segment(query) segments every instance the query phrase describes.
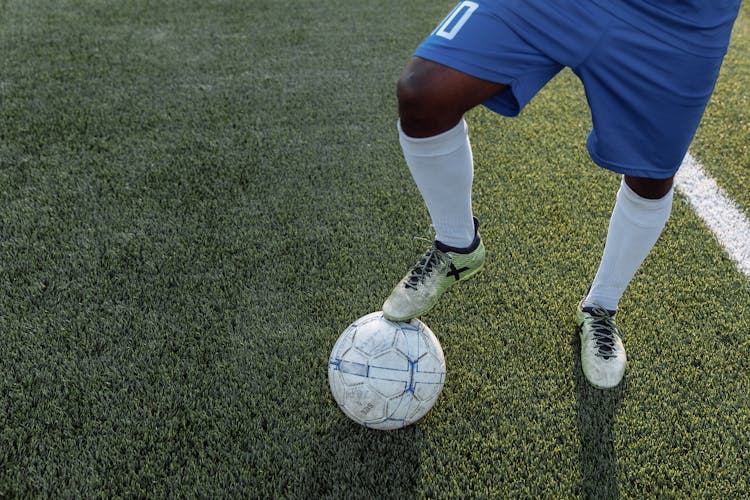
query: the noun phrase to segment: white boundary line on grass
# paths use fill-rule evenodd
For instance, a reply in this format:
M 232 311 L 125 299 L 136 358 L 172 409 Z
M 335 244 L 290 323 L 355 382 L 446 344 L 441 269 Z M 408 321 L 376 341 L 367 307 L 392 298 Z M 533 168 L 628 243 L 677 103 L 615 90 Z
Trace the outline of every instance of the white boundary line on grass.
M 689 152 L 685 158 L 675 178 L 676 188 L 685 195 L 696 214 L 701 217 L 738 267 L 746 276 L 750 277 L 750 222 L 748 218 L 717 184 L 714 179 L 706 175 L 701 166 Z

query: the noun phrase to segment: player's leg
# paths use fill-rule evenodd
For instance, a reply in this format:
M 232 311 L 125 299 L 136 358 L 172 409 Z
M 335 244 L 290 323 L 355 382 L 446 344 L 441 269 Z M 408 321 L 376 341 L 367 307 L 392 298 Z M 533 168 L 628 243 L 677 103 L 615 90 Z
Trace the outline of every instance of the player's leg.
M 621 336 L 613 317 L 622 295 L 658 239 L 671 213 L 673 177 L 680 165 L 699 123 L 717 77 L 722 58 L 699 58 L 652 39 L 642 32 L 625 25 L 614 27 L 602 41 L 604 49 L 593 54 L 583 67 L 575 68 L 585 85 L 594 124 L 587 146 L 594 161 L 604 167 L 624 175 L 616 199 L 600 264 L 590 290 L 579 305 L 577 316 L 582 342 L 582 367 L 589 381 L 595 386 L 605 388 L 617 385 L 624 374 L 626 358 Z
M 407 64 L 398 83 L 399 121 L 399 139 L 407 165 L 427 207 L 436 233 L 435 241 L 415 267 L 399 282 L 383 305 L 384 314 L 391 320 L 405 320 L 422 314 L 434 306 L 444 291 L 455 283 L 468 279 L 483 268 L 485 252 L 478 231 L 478 221 L 473 217 L 471 196 L 473 177 L 473 160 L 467 125 L 463 118 L 465 112 L 508 88 L 506 85 L 477 78 L 434 62 L 416 57 Z
M 515 116 L 538 90 L 561 69 L 561 65 L 534 50 L 505 23 L 504 18 L 492 11 L 496 5 L 462 1 L 417 50 L 415 55 L 406 66 L 398 82 L 399 122 L 399 137 L 406 162 L 428 209 L 436 235 L 434 242 L 414 268 L 399 282 L 383 305 L 384 314 L 390 319 L 403 320 L 418 316 L 430 309 L 447 288 L 476 274 L 484 265 L 484 250 L 478 230 L 478 221 L 473 217 L 471 193 L 473 177 L 473 161 L 467 126 L 463 118 L 465 112 L 481 103 L 499 113 Z
M 651 179 L 642 177 L 624 176 L 617 194 L 614 208 L 610 220 L 606 243 L 598 270 L 588 293 L 583 302 L 583 306 L 599 305 L 610 311 L 617 311 L 620 298 L 658 239 L 671 213 L 673 176 L 663 179 Z
M 592 384 L 600 388 L 610 388 L 619 384 L 624 374 L 627 359 L 622 339 L 622 333 L 617 327 L 614 316 L 620 298 L 658 239 L 670 215 L 672 203 L 672 177 L 665 179 L 651 179 L 639 177 L 624 176 L 617 194 L 615 206 L 610 219 L 606 241 L 599 267 L 588 293 L 579 305 L 576 316 L 581 338 L 581 360 L 584 373 Z
M 476 236 L 473 219 L 471 200 L 471 192 L 473 177 L 473 161 L 467 125 L 463 119 L 464 113 L 508 88 L 508 86 L 474 77 L 465 73 L 425 59 L 414 57 L 408 62 L 397 85 L 399 109 L 399 137 L 406 162 L 418 187 L 430 214 L 436 233 L 436 239 L 449 247 L 464 248 L 470 247 Z

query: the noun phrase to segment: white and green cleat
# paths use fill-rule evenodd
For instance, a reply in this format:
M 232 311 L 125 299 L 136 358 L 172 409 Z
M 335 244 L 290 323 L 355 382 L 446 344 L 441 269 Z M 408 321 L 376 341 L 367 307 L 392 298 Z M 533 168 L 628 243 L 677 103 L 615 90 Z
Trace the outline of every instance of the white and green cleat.
M 609 389 L 617 386 L 622 379 L 625 371 L 627 359 L 622 340 L 622 332 L 616 325 L 614 318 L 614 313 L 600 306 L 585 307 L 580 303 L 576 313 L 576 320 L 581 342 L 581 360 L 582 370 L 588 381 L 595 387 L 601 389 Z
M 412 270 L 397 284 L 383 305 L 382 309 L 385 317 L 393 321 L 405 321 L 419 316 L 430 310 L 438 301 L 441 295 L 450 287 L 475 275 L 483 268 L 485 260 L 485 248 L 477 233 L 475 240 L 467 253 L 462 253 L 458 251 L 447 250 L 440 242 L 435 241 Z

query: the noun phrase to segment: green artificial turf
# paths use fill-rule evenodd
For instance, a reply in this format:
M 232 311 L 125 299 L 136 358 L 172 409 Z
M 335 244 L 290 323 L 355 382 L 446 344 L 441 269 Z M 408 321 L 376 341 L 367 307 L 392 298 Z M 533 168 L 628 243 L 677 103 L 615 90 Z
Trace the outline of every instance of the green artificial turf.
M 395 80 L 416 45 L 450 9 L 452 3 L 324 0 L 131 0 L 0 0 L 0 389 L 0 497 L 346 497 L 358 498 L 465 497 L 741 497 L 750 491 L 750 286 L 680 195 L 663 236 L 623 298 L 618 321 L 624 330 L 630 365 L 624 383 L 614 391 L 595 391 L 582 378 L 573 318 L 575 307 L 596 269 L 619 179 L 590 163 L 583 144 L 590 125 L 582 89 L 570 71 L 562 72 L 517 119 L 507 120 L 480 108 L 468 114 L 476 163 L 475 205 L 489 257 L 483 274 L 452 291 L 423 319 L 439 337 L 447 359 L 448 381 L 435 407 L 416 425 L 394 432 L 369 431 L 346 419 L 327 389 L 327 358 L 335 340 L 351 321 L 379 308 L 390 289 L 421 254 L 430 221 L 402 159 L 396 135 Z M 696 141 L 696 155 L 748 214 L 747 150 L 748 5 L 735 30 L 738 38 Z
M 692 151 L 704 165 L 705 170 L 719 182 L 721 186 L 742 209 L 746 216 L 750 218 L 750 177 L 747 173 L 750 168 L 750 92 L 748 88 L 750 76 L 750 8 L 746 3 L 742 9 L 733 31 L 732 42 L 725 58 L 714 96 L 708 106 L 699 131 L 692 146 Z

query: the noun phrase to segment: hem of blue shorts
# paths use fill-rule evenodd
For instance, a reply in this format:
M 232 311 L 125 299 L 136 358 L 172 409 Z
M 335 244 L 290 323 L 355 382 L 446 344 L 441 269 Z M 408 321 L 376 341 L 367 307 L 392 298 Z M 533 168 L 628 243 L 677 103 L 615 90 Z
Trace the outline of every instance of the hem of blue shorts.
M 451 57 L 444 52 L 433 51 L 420 45 L 414 53 L 415 56 L 446 66 L 474 77 L 500 84 L 510 86 L 509 90 L 515 102 L 515 106 L 510 106 L 506 104 L 505 99 L 491 98 L 481 104 L 489 109 L 497 113 L 507 117 L 514 117 L 518 116 L 525 103 L 520 103 L 515 91 L 516 80 L 508 75 L 491 71 L 476 65 L 470 64 L 463 60 Z
M 629 176 L 656 179 L 666 179 L 675 175 L 679 169 L 679 165 L 671 171 L 660 169 L 660 170 L 640 168 L 635 168 L 606 160 L 597 154 L 587 145 L 587 149 L 592 160 L 596 164 L 601 167 L 616 173 Z

